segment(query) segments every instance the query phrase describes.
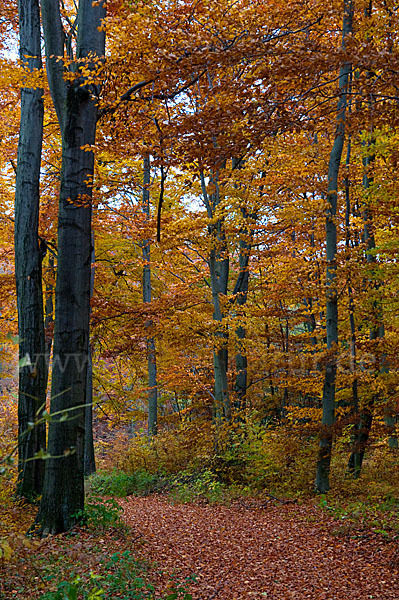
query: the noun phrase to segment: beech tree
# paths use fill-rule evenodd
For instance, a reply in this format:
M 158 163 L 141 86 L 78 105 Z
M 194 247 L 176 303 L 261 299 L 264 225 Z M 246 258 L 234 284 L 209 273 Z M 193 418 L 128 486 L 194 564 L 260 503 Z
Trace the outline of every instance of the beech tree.
M 146 338 L 148 373 L 148 435 L 153 436 L 157 434 L 158 412 L 157 366 L 156 365 L 156 349 L 154 336 L 149 334 Z M 147 304 L 151 304 L 152 292 L 151 281 L 150 248 L 150 244 L 149 240 L 143 240 L 142 245 L 143 267 L 143 279 L 142 283 L 143 293 L 143 302 Z M 148 154 L 143 161 L 143 181 L 142 200 L 143 212 L 147 222 L 150 218 L 150 158 Z M 147 320 L 146 325 L 147 329 L 151 328 L 152 323 L 151 320 Z
M 47 70 L 51 94 L 58 119 L 62 138 L 62 161 L 58 219 L 58 254 L 55 299 L 55 314 L 51 404 L 51 418 L 49 426 L 48 449 L 50 456 L 46 462 L 43 492 L 39 512 L 36 520 L 42 534 L 56 533 L 68 530 L 76 521 L 78 511 L 84 507 L 83 455 L 84 451 L 84 409 L 86 395 L 89 331 L 91 261 L 92 252 L 91 229 L 94 158 L 91 148 L 95 141 L 98 108 L 99 78 L 97 72 L 105 53 L 105 33 L 101 26 L 106 11 L 102 1 L 94 3 L 90 0 L 80 0 L 75 19 L 67 36 L 64 31 L 59 0 L 43 0 L 42 8 Z M 71 63 L 68 70 L 65 64 Z
M 43 127 L 43 89 L 24 87 L 21 91 L 21 110 L 15 192 L 15 269 L 18 315 L 19 355 L 20 360 L 19 375 L 18 419 L 19 438 L 18 445 L 18 470 L 17 493 L 29 499 L 41 493 L 44 473 L 44 461 L 34 459 L 35 454 L 46 448 L 46 422 L 34 425 L 40 409 L 45 409 L 47 376 L 43 312 L 42 273 L 42 262 L 45 252 L 45 242 L 39 240 L 38 234 L 40 194 L 39 190 Z M 41 52 L 40 11 L 38 0 L 19 0 L 19 15 L 20 57 L 27 74 L 42 70 Z
M 333 427 L 335 420 L 335 392 L 337 365 L 338 337 L 338 319 L 337 268 L 337 221 L 338 176 L 345 137 L 345 125 L 349 79 L 352 64 L 345 62 L 340 69 L 339 80 L 340 94 L 337 107 L 336 128 L 333 146 L 331 150 L 328 168 L 328 180 L 326 226 L 326 327 L 328 356 L 325 371 L 323 394 L 323 409 L 322 428 L 317 465 L 315 489 L 322 494 L 329 490 L 329 476 L 333 434 Z M 342 51 L 346 49 L 348 36 L 352 33 L 353 15 L 354 8 L 351 0 L 345 0 L 342 34 Z

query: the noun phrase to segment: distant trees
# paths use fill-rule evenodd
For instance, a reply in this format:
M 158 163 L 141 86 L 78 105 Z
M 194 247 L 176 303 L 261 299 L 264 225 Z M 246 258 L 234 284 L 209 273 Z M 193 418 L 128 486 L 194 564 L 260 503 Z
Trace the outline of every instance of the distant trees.
M 383 47 L 392 54 L 393 23 L 389 8 L 375 10 L 373 23 L 381 37 L 367 33 L 370 22 L 364 11 L 350 3 L 335 3 L 328 9 L 320 3 L 295 13 L 291 4 L 266 14 L 241 3 L 210 14 L 198 6 L 194 18 L 190 12 L 172 36 L 173 60 L 168 59 L 168 40 L 162 33 L 182 6 L 172 3 L 166 11 L 143 11 L 148 36 L 136 53 L 125 47 L 115 60 L 109 102 L 112 119 L 103 127 L 120 132 L 126 120 L 139 132 L 155 117 L 163 129 L 164 159 L 170 168 L 169 189 L 165 188 L 165 197 L 192 198 L 196 209 L 184 242 L 174 229 L 175 245 L 190 245 L 189 261 L 199 277 L 195 285 L 171 268 L 172 278 L 157 263 L 157 255 L 165 249 L 170 260 L 172 232 L 165 231 L 163 243 L 153 246 L 153 275 L 159 290 L 153 331 L 159 343 L 158 360 L 159 389 L 176 378 L 169 372 L 173 359 L 165 354 L 176 351 L 179 334 L 183 348 L 191 330 L 195 344 L 195 368 L 182 347 L 178 357 L 187 356 L 187 368 L 197 375 L 190 379 L 194 396 L 213 397 L 218 417 L 229 422 L 234 394 L 238 404 L 259 410 L 267 422 L 283 418 L 294 410 L 322 418 L 316 489 L 327 492 L 333 439 L 346 419 L 355 421 L 347 396 L 356 377 L 361 404 L 368 376 L 363 359 L 372 346 L 363 344 L 367 304 L 362 267 L 355 259 L 364 248 L 358 234 L 361 200 L 362 161 L 358 137 L 345 173 L 349 177 L 352 208 L 348 213 L 347 240 L 343 220 L 344 185 L 341 164 L 346 132 L 351 138 L 363 128 L 368 100 L 378 85 L 381 104 L 392 83 L 379 58 Z M 195 309 L 175 301 L 182 313 L 180 329 L 161 301 L 171 302 L 165 291 L 176 276 L 201 299 L 203 320 Z M 231 203 L 240 180 L 230 169 L 231 156 L 243 157 L 242 183 L 262 190 L 256 216 L 250 214 L 244 202 Z M 136 167 L 129 167 L 125 147 L 141 156 L 129 130 L 120 140 L 112 159 L 125 156 L 119 189 L 122 196 L 128 172 L 133 181 Z M 140 76 L 129 89 L 124 79 L 125 69 L 133 73 L 135 60 L 140 66 Z M 351 285 L 351 324 L 347 318 L 347 300 L 340 292 L 347 287 L 349 269 Z M 385 76 L 373 79 L 365 76 L 372 62 Z M 154 169 L 160 166 L 160 146 L 154 141 L 150 151 L 156 158 Z M 126 40 L 126 29 L 119 35 L 119 15 L 115 19 L 114 39 Z M 359 360 L 355 366 L 346 349 L 353 342 Z M 238 271 L 243 287 L 239 292 L 231 283 Z M 368 39 L 359 57 L 357 38 Z M 137 37 L 137 22 L 131 22 L 129 32 Z M 156 199 L 160 184 L 152 183 L 152 197 Z M 137 340 L 137 325 L 131 325 L 130 336 Z M 110 143 L 104 139 L 104 155 L 109 157 Z M 123 330 L 125 352 L 129 348 L 128 333 Z M 173 340 L 163 345 L 165 330 Z M 382 32 L 385 26 L 390 31 L 385 43 Z M 369 196 L 377 193 L 377 185 L 371 185 Z M 382 111 L 378 117 L 384 130 Z M 198 47 L 198 35 L 204 42 Z
M 104 3 L 81 0 L 78 6 L 61 6 L 59 0 L 41 0 L 48 83 L 62 141 L 61 157 L 55 157 L 48 201 L 59 191 L 54 350 L 47 458 L 38 524 L 44 534 L 70 529 L 83 505 L 83 454 L 91 414 L 83 406 L 91 403 L 88 376 L 92 248 L 92 204 L 96 201 L 96 287 L 92 296 L 93 313 L 94 393 L 112 389 L 111 400 L 133 413 L 144 397 L 149 436 L 156 435 L 171 401 L 182 425 L 194 404 L 213 405 L 213 421 L 228 427 L 238 409 L 241 423 L 254 414 L 263 424 L 280 424 L 298 413 L 298 420 L 318 422 L 320 443 L 315 487 L 318 492 L 327 492 L 334 437 L 345 420 L 352 422 L 352 472 L 358 476 L 371 424 L 371 415 L 385 403 L 385 417 L 394 427 L 397 333 L 396 287 L 386 287 L 396 276 L 396 186 L 397 140 L 391 129 L 397 125 L 397 9 L 387 3 L 362 10 L 351 3 L 297 3 L 266 6 L 241 1 L 233 3 L 114 3 L 105 21 Z M 20 434 L 28 430 L 45 398 L 46 377 L 41 270 L 45 244 L 38 232 L 40 163 L 44 96 L 41 87 L 23 88 L 15 203 L 15 256 L 21 356 L 35 357 L 35 366 L 20 370 Z M 43 462 L 30 460 L 45 443 L 44 426 L 20 437 L 19 493 L 28 496 L 41 491 Z M 39 7 L 35 0 L 20 0 L 21 55 L 28 71 L 41 68 Z M 156 241 L 152 203 L 162 209 L 161 240 Z M 342 160 L 345 135 L 352 139 L 343 179 Z M 371 376 L 368 361 L 373 353 L 380 359 Z M 105 64 L 105 26 L 109 39 Z M 386 336 L 376 328 L 385 322 Z

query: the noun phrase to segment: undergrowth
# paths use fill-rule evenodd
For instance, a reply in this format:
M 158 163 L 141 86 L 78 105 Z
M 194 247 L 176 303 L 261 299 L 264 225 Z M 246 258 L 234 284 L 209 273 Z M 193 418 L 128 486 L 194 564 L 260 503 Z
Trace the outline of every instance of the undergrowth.
M 266 495 L 307 501 L 314 497 L 313 484 L 318 438 L 313 432 L 286 425 L 264 427 L 251 421 L 236 424 L 233 430 L 219 430 L 216 444 L 216 431 L 209 422 L 198 429 L 198 423 L 186 424 L 178 431 L 163 432 L 150 443 L 144 435 L 131 440 L 121 437 L 113 442 L 99 472 L 88 479 L 86 507 L 78 516 L 82 525 L 68 536 L 57 536 L 39 543 L 28 541 L 23 535 L 33 520 L 33 510 L 12 497 L 15 482 L 15 469 L 10 469 L 0 483 L 0 518 L 2 525 L 0 540 L 0 600 L 13 600 L 24 598 L 51 600 L 85 600 L 121 598 L 140 600 L 189 600 L 188 583 L 169 582 L 164 598 L 156 596 L 150 582 L 151 574 L 148 565 L 138 562 L 132 550 L 137 540 L 123 521 L 121 507 L 114 498 L 163 492 L 174 502 L 191 502 L 228 503 L 240 497 Z M 332 492 L 317 499 L 317 504 L 337 521 L 330 532 L 336 535 L 345 535 L 362 526 L 396 543 L 399 538 L 399 451 L 388 450 L 385 440 L 373 444 L 367 451 L 361 477 L 355 480 L 347 474 L 349 443 L 342 437 L 334 447 L 331 477 Z
M 55 590 L 46 592 L 41 596 L 41 600 L 103 600 L 117 598 L 128 600 L 150 600 L 155 599 L 154 588 L 148 581 L 148 574 L 144 566 L 127 550 L 122 552 L 115 552 L 108 558 L 102 558 L 98 564 L 98 573 L 92 571 L 82 574 L 71 574 L 69 579 L 58 582 Z M 186 586 L 189 582 L 173 584 L 170 592 L 162 598 L 156 600 L 191 600 L 192 596 L 188 591 Z M 51 581 L 55 576 L 49 573 L 46 580 Z
M 119 495 L 144 494 L 156 491 L 166 491 L 175 502 L 205 501 L 212 503 L 227 503 L 240 496 L 269 494 L 279 497 L 306 501 L 314 497 L 315 466 L 318 449 L 318 434 L 310 427 L 292 423 L 264 426 L 253 418 L 217 432 L 212 424 L 185 423 L 180 429 L 161 433 L 150 443 L 144 434 L 131 440 L 120 440 L 107 455 L 107 472 L 99 475 L 93 484 L 97 492 Z M 382 531 L 387 531 L 387 520 L 396 521 L 399 492 L 399 452 L 388 448 L 386 439 L 371 439 L 364 462 L 361 477 L 357 480 L 348 475 L 347 465 L 350 452 L 350 430 L 335 440 L 331 468 L 331 490 L 328 495 L 328 506 L 337 506 L 337 516 L 341 518 L 339 511 L 347 511 L 348 516 L 362 515 L 361 507 L 365 506 L 363 522 L 369 521 Z M 392 508 L 386 508 L 387 501 Z
M 91 495 L 86 502 L 85 510 L 79 515 L 84 526 L 77 527 L 68 533 L 39 540 L 25 539 L 21 531 L 19 545 L 9 546 L 10 552 L 0 560 L 0 600 L 18 600 L 26 598 L 48 600 L 111 600 L 118 598 L 129 600 L 192 600 L 189 590 L 190 580 L 180 581 L 172 576 L 163 575 L 163 588 L 167 592 L 156 594 L 151 581 L 153 567 L 136 557 L 136 546 L 141 543 L 136 534 L 121 519 L 122 510 L 116 500 Z
M 90 477 L 89 484 L 89 488 L 92 493 L 98 494 L 104 496 L 108 496 L 125 497 L 131 495 L 145 496 L 162 488 L 162 476 L 158 474 L 150 473 L 144 470 L 138 470 L 130 474 L 123 471 L 118 470 L 114 468 L 111 472 L 100 471 Z

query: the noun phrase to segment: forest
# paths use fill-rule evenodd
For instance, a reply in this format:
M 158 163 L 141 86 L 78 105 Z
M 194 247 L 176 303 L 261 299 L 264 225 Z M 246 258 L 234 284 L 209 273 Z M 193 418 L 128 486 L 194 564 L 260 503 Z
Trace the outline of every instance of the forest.
M 399 554 L 399 5 L 389 0 L 0 0 L 0 599 L 84 600 L 88 599 L 183 600 L 397 599 Z

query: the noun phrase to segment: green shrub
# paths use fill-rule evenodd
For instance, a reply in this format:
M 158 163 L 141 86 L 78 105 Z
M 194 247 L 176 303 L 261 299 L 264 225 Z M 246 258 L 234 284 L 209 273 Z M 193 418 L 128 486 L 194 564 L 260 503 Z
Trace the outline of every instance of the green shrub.
M 196 472 L 184 471 L 172 480 L 170 496 L 174 500 L 181 503 L 185 503 L 192 502 L 196 500 L 206 500 L 211 503 L 218 503 L 223 502 L 226 498 L 227 486 L 219 480 L 217 474 L 207 469 L 200 472 Z
M 129 495 L 135 495 L 140 496 L 147 495 L 156 489 L 160 482 L 160 476 L 158 475 L 149 473 L 144 470 L 139 470 L 130 474 L 115 469 L 110 472 L 99 472 L 90 477 L 89 482 L 90 490 L 96 494 L 104 496 L 108 495 L 120 497 L 125 497 Z
M 105 529 L 109 527 L 118 527 L 123 528 L 125 527 L 121 519 L 121 513 L 123 510 L 115 500 L 111 498 L 107 499 L 98 499 L 92 496 L 90 496 L 86 501 L 84 510 L 78 512 L 75 516 L 90 527 L 94 529 Z
M 128 551 L 113 553 L 108 560 L 104 559 L 100 565 L 101 575 L 91 573 L 86 576 L 73 576 L 67 581 L 63 581 L 58 584 L 56 591 L 47 592 L 41 596 L 41 600 L 110 600 L 117 598 L 124 600 L 152 600 L 154 596 L 154 587 L 146 581 L 142 565 Z M 192 600 L 192 597 L 184 585 L 178 582 L 172 582 L 170 593 L 162 600 Z

